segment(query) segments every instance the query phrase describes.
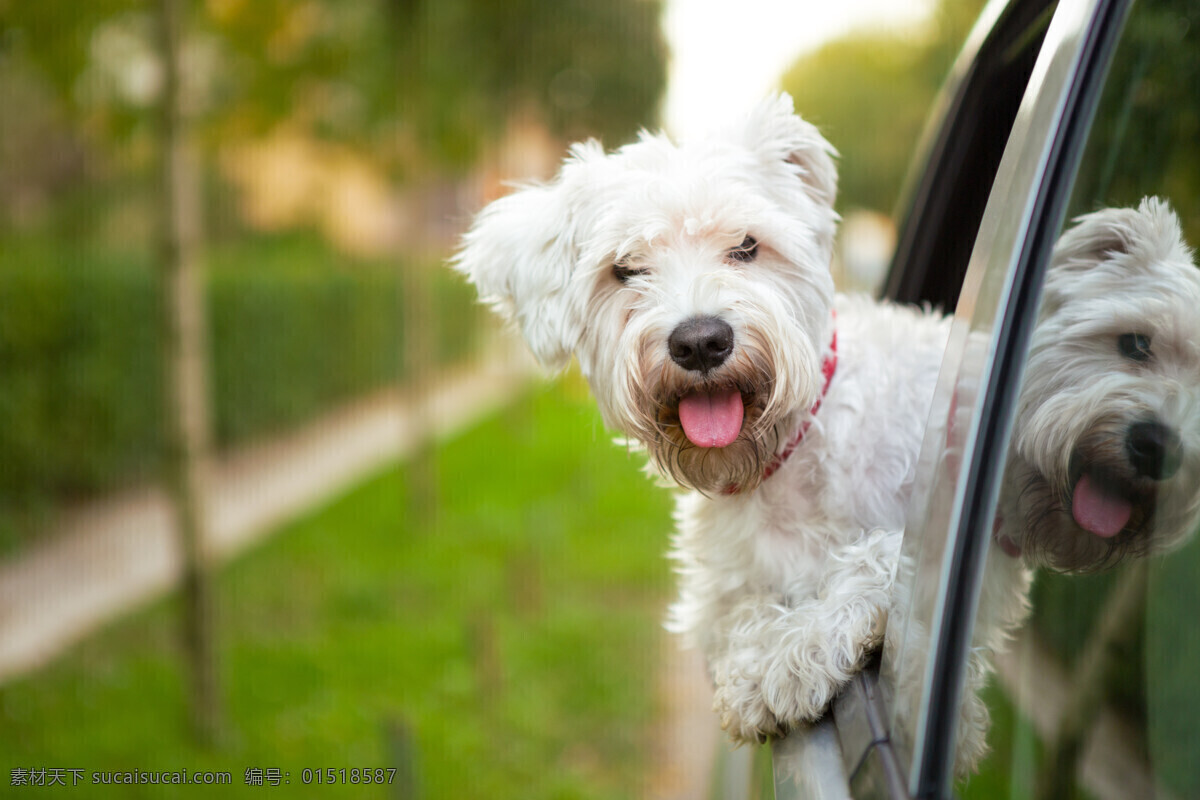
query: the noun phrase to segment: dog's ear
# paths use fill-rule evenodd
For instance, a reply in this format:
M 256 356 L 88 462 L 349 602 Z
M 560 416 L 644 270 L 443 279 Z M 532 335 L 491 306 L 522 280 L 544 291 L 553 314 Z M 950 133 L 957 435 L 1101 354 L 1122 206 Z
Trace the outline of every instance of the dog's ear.
M 1133 234 L 1131 224 L 1138 213 L 1132 208 L 1110 208 L 1077 217 L 1073 221 L 1074 225 L 1063 233 L 1055 245 L 1052 258 L 1053 268 L 1063 273 L 1076 273 L 1090 269 L 1100 262 L 1112 256 L 1128 252 Z
M 560 175 L 552 184 L 526 186 L 489 204 L 477 217 L 451 264 L 475 285 L 481 298 L 507 320 L 516 323 L 535 358 L 544 366 L 557 370 L 566 366 L 578 337 L 578 324 L 570 306 L 570 286 L 578 255 L 574 222 L 568 202 L 564 176 Z
M 837 194 L 837 171 L 834 159 L 838 152 L 819 132 L 817 128 L 794 113 L 793 99 L 786 92 L 764 101 L 754 108 L 740 129 L 740 138 L 743 144 L 758 154 L 767 163 L 785 162 L 794 166 L 803 182 L 807 194 L 819 203 L 832 208 Z
M 1157 197 L 1144 197 L 1137 208 L 1109 208 L 1077 217 L 1072 227 L 1061 235 L 1053 250 L 1052 269 L 1062 275 L 1078 274 L 1102 262 L 1116 259 L 1128 263 L 1130 267 L 1181 257 L 1190 258 L 1178 218 L 1167 202 Z
M 1076 282 L 1083 274 L 1102 265 L 1123 274 L 1136 273 L 1162 261 L 1191 262 L 1192 255 L 1184 240 L 1178 217 L 1167 202 L 1157 197 L 1144 197 L 1137 208 L 1107 208 L 1075 218 L 1071 228 L 1062 233 L 1054 248 L 1044 290 L 1044 314 L 1052 311 L 1071 297 Z

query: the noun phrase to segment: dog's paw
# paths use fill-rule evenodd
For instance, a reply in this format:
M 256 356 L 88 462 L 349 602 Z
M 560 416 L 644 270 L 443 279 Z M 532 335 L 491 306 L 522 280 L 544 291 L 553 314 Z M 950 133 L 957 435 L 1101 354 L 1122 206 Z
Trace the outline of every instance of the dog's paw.
M 760 674 L 750 674 L 745 670 L 714 671 L 716 683 L 712 708 L 718 715 L 722 729 L 736 742 L 762 743 L 770 738 L 785 736 L 793 728 L 819 720 L 842 685 L 838 675 L 810 674 L 801 679 L 777 662 L 774 666 Z
M 761 743 L 773 737 L 779 737 L 787 734 L 787 729 L 767 706 L 757 682 L 740 679 L 718 685 L 714 691 L 713 709 L 718 715 L 721 727 L 736 743 Z
M 710 665 L 714 683 L 713 710 L 718 716 L 721 726 L 736 743 L 761 743 L 772 737 L 784 736 L 788 730 L 765 702 L 761 686 L 761 666 L 763 662 L 760 654 L 758 658 L 746 659 L 729 658 Z
M 772 714 L 788 728 L 820 719 L 842 686 L 850 678 L 847 671 L 804 670 L 797 672 L 787 663 L 788 659 L 780 658 L 764 673 L 761 689 L 765 704 Z
M 768 709 L 787 727 L 819 720 L 844 685 L 860 670 L 882 638 L 880 618 L 886 619 L 886 614 L 871 614 L 863 612 L 849 621 L 839 635 L 814 628 L 797 630 L 783 650 L 772 657 L 762 675 L 761 690 Z

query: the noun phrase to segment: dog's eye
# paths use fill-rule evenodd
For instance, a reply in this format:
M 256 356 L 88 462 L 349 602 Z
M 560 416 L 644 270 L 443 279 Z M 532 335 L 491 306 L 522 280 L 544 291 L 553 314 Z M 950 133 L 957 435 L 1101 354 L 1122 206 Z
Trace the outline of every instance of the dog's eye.
M 754 237 L 747 235 L 739 246 L 729 251 L 728 257 L 739 262 L 749 262 L 754 260 L 757 254 L 757 241 Z
M 612 273 L 620 283 L 624 284 L 632 277 L 646 274 L 647 270 L 631 267 L 626 263 L 622 261 L 616 261 L 612 267 Z
M 1118 336 L 1118 347 L 1121 354 L 1128 359 L 1140 362 L 1148 361 L 1152 357 L 1150 337 L 1142 334 L 1127 333 Z

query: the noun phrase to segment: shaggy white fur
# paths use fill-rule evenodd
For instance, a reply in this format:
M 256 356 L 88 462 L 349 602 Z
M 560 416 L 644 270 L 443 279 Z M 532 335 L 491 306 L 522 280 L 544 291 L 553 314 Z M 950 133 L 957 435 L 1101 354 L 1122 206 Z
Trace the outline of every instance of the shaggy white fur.
M 677 145 L 653 134 L 608 155 L 594 141 L 577 146 L 553 183 L 524 187 L 482 211 L 455 262 L 502 314 L 518 324 L 536 357 L 558 367 L 574 352 L 607 424 L 642 446 L 657 473 L 692 492 L 679 497 L 674 553 L 680 578 L 680 597 L 670 611 L 669 627 L 702 649 L 709 663 L 721 725 L 737 740 L 760 740 L 817 717 L 882 637 L 916 459 L 949 326 L 939 315 L 835 295 L 829 269 L 836 223 L 834 150 L 811 125 L 793 114 L 790 97 L 763 103 L 746 121 L 712 138 Z

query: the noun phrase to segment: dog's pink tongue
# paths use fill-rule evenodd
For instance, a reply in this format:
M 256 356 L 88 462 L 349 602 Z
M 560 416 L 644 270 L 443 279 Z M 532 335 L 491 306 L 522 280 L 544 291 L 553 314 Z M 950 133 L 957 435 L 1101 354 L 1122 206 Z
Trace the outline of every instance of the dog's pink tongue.
M 1082 528 L 1100 537 L 1109 538 L 1119 533 L 1129 521 L 1132 511 L 1130 500 L 1107 493 L 1091 479 L 1089 475 L 1084 474 L 1075 487 L 1072 500 L 1072 513 L 1075 520 Z
M 681 398 L 679 405 L 679 418 L 685 434 L 694 445 L 705 448 L 724 447 L 736 440 L 741 429 L 744 411 L 741 394 L 735 390 L 723 390 L 711 394 L 700 392 L 693 393 Z

